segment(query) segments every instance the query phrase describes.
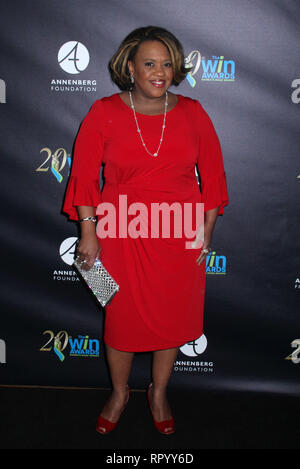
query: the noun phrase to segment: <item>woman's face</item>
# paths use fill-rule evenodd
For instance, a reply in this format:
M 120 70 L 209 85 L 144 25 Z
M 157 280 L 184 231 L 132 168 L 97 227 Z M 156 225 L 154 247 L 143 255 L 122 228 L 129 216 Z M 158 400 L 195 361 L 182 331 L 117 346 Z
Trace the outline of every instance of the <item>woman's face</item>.
M 134 92 L 149 98 L 158 98 L 163 96 L 172 83 L 173 79 L 173 73 L 171 59 L 168 50 L 164 44 L 158 41 L 145 41 L 140 45 L 132 62 L 130 60 L 128 63 L 130 73 L 134 78 Z

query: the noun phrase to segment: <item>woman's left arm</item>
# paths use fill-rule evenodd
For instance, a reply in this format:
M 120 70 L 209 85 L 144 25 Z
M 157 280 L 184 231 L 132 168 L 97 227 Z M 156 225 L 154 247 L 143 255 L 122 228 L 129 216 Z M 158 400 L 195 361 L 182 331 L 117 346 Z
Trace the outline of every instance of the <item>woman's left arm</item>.
M 197 100 L 196 102 L 197 110 L 196 114 L 199 133 L 199 150 L 197 164 L 200 176 L 200 182 L 202 197 L 202 201 L 204 204 L 204 243 L 200 255 L 196 261 L 200 265 L 208 254 L 202 251 L 209 248 L 210 250 L 213 232 L 218 215 L 223 215 L 224 211 L 224 206 L 228 205 L 228 198 L 226 178 L 221 147 L 218 137 L 212 122 L 208 115 Z

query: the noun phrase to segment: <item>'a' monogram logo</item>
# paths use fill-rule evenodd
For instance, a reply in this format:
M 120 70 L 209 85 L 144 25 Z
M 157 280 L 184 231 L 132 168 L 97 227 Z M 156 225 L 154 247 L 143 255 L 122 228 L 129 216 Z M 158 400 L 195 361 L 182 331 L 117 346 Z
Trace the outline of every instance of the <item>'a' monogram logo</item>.
M 72 74 L 78 74 L 86 69 L 88 65 L 90 60 L 89 53 L 86 47 L 81 43 L 77 41 L 69 41 L 63 45 L 60 49 L 58 53 L 58 62 L 61 68 L 66 72 Z

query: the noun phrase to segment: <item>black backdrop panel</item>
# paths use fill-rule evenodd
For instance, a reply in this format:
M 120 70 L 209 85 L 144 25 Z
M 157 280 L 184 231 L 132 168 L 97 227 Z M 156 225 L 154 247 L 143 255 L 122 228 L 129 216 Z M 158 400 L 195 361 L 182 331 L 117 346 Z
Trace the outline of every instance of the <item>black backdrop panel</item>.
M 68 221 L 61 211 L 71 160 L 74 140 L 82 119 L 95 100 L 118 91 L 111 82 L 107 69 L 107 62 L 123 38 L 134 28 L 150 24 L 159 25 L 171 30 L 182 41 L 187 59 L 194 64 L 194 72 L 174 91 L 198 99 L 212 118 L 221 141 L 228 182 L 230 203 L 216 224 L 212 255 L 208 260 L 204 335 L 193 343 L 184 345 L 178 355 L 170 386 L 197 388 L 244 389 L 299 393 L 300 341 L 299 296 L 300 292 L 299 249 L 299 193 L 300 189 L 299 134 L 300 68 L 298 55 L 299 35 L 299 9 L 296 1 L 245 1 L 160 0 L 98 1 L 30 1 L 1 2 L 0 50 L 1 181 L 2 309 L 0 328 L 0 384 L 70 386 L 107 386 L 110 382 L 104 354 L 103 337 L 104 313 L 80 282 L 71 265 L 72 254 L 78 233 L 76 224 Z M 135 387 L 144 387 L 150 376 L 151 354 L 136 354 L 130 381 Z

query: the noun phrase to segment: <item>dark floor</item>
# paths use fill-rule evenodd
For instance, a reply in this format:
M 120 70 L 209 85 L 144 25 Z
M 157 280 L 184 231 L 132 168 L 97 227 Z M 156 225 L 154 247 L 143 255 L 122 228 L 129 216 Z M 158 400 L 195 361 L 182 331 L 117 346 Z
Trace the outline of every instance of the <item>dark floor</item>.
M 118 451 L 130 450 L 133 455 L 135 450 L 148 449 L 159 451 L 163 450 L 175 452 L 180 449 L 189 452 L 204 449 L 298 449 L 300 445 L 300 430 L 299 421 L 300 399 L 296 397 L 277 395 L 236 392 L 231 393 L 187 391 L 169 391 L 169 399 L 176 422 L 176 433 L 169 436 L 162 435 L 154 428 L 149 410 L 147 406 L 145 391 L 131 390 L 129 402 L 115 430 L 108 435 L 102 436 L 95 431 L 96 419 L 110 392 L 110 390 L 90 389 L 30 388 L 0 387 L 0 449 L 102 449 Z

